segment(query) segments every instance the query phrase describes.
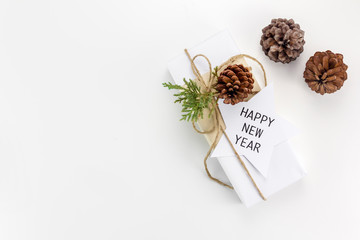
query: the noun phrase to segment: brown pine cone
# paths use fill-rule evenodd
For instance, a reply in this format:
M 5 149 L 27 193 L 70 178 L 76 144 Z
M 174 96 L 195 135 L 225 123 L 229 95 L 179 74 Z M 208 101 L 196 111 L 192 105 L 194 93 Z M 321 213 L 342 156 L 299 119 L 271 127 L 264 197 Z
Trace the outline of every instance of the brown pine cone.
M 230 104 L 234 105 L 245 100 L 248 96 L 248 94 L 252 92 L 254 82 L 255 82 L 248 68 L 242 65 L 229 65 L 225 70 L 221 72 L 219 78 L 218 76 L 218 81 L 215 87 L 218 93 L 219 93 L 218 97 L 224 99 L 224 104 Z
M 293 19 L 288 20 L 279 18 L 280 19 L 272 19 L 271 24 L 262 29 L 263 35 L 262 35 L 260 43 L 265 54 L 272 60 L 276 62 L 288 63 L 296 59 L 303 51 L 303 45 L 305 44 L 304 37 L 304 31 L 300 29 L 299 24 L 296 24 Z
M 347 74 L 346 71 L 348 67 L 347 65 L 343 63 L 343 54 L 335 54 L 329 50 L 325 52 L 317 52 L 307 61 L 305 70 L 303 75 L 307 83 L 312 90 L 322 95 L 326 93 L 332 93 L 338 90 L 342 87 L 344 82 L 347 78 Z

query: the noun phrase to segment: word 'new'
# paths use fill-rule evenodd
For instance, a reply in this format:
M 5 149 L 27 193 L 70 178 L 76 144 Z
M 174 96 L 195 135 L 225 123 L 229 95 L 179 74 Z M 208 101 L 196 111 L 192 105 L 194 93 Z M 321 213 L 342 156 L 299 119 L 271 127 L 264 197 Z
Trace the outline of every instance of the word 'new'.
M 253 136 L 260 138 L 264 131 L 264 130 L 255 126 L 245 123 L 244 123 L 241 131 L 244 132 L 245 132 L 250 135 Z
M 255 121 L 259 121 L 260 124 L 265 123 L 269 124 L 268 125 L 269 128 L 271 125 L 275 120 L 276 119 L 273 119 L 264 114 L 262 114 L 258 112 L 253 113 L 255 112 L 253 110 L 249 110 L 248 108 L 243 107 L 240 113 L 240 116 L 251 119 L 251 120 Z

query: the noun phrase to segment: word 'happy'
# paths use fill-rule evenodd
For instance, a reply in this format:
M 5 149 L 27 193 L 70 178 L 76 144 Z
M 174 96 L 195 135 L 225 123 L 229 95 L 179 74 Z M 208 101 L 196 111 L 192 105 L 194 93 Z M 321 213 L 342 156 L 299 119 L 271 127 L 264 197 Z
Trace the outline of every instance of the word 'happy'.
M 276 119 L 273 119 L 264 114 L 262 114 L 258 112 L 253 113 L 255 112 L 253 110 L 249 110 L 247 107 L 245 112 L 245 107 L 243 107 L 240 113 L 240 116 L 250 119 L 256 122 L 257 121 L 259 121 L 260 124 L 265 123 L 269 124 L 268 125 L 269 128 L 271 125 L 275 120 Z

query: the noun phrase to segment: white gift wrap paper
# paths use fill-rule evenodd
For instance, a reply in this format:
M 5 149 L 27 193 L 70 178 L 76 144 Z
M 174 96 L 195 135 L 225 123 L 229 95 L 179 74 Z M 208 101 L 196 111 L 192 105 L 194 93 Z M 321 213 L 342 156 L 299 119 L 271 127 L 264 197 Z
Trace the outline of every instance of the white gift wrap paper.
M 306 173 L 304 169 L 296 157 L 288 142 L 287 140 L 275 146 L 271 157 L 269 170 L 266 179 L 243 155 L 242 158 L 251 175 L 266 198 L 297 181 L 301 179 Z M 245 206 L 250 207 L 259 202 L 263 201 L 238 159 L 234 156 L 227 156 L 221 157 L 217 156 L 218 160 L 238 196 Z M 211 37 L 205 41 L 192 48 L 188 49 L 191 56 L 198 54 L 203 54 L 208 57 L 213 67 L 220 65 L 231 57 L 240 54 L 241 52 L 232 38 L 228 31 L 222 31 Z M 176 84 L 183 85 L 183 78 L 189 79 L 194 79 L 195 77 L 192 72 L 190 63 L 185 53 L 182 53 L 168 63 L 168 68 Z M 201 74 L 209 72 L 209 67 L 205 61 L 195 61 L 196 64 Z

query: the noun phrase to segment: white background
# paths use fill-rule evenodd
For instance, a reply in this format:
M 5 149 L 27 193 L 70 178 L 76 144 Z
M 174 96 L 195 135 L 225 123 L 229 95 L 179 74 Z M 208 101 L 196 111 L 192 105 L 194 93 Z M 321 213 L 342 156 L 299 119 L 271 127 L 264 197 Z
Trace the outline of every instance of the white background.
M 215 1 L 165 0 L 161 1 L 77 0 L 48 1 L 0 0 L 0 239 L 8 240 L 19 239 L 43 240 L 74 239 L 280 239 L 360 239 L 360 165 L 359 140 L 360 94 L 359 48 L 360 1 Z M 271 197 L 268 201 L 247 209 L 239 201 L 235 193 L 209 180 L 203 168 L 202 160 L 208 148 L 205 139 L 193 131 L 191 124 L 179 121 L 181 107 L 173 104 L 172 93 L 161 86 L 162 82 L 172 80 L 165 65 L 186 47 L 190 47 L 223 29 L 229 30 L 243 52 L 256 57 L 265 65 L 270 81 L 274 82 L 277 111 L 300 129 L 302 133 L 292 140 L 292 145 L 309 173 L 304 179 Z M 306 46 L 299 59 L 288 65 L 271 62 L 263 53 L 259 44 L 262 28 L 276 17 L 294 18 L 305 31 Z M 344 54 L 345 63 L 349 64 L 348 79 L 341 90 L 334 94 L 322 96 L 309 90 L 302 77 L 306 61 L 315 51 L 328 49 Z

